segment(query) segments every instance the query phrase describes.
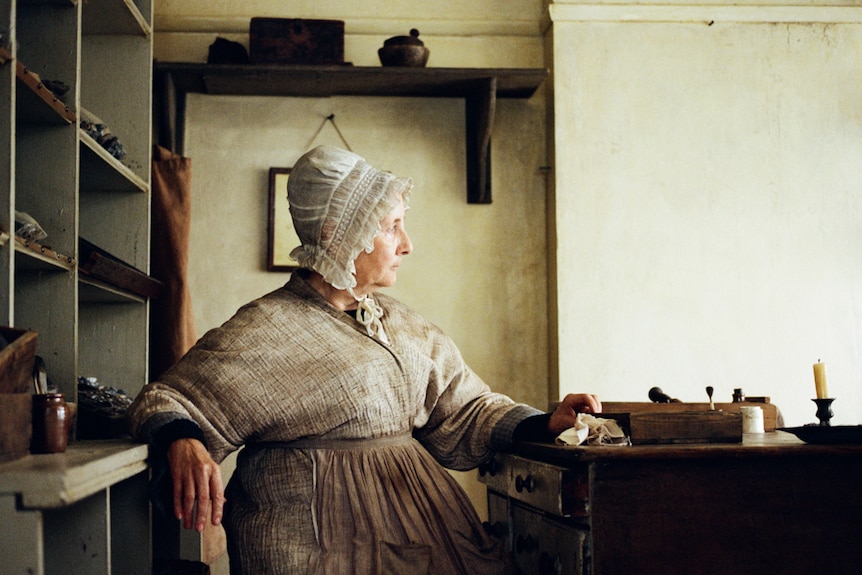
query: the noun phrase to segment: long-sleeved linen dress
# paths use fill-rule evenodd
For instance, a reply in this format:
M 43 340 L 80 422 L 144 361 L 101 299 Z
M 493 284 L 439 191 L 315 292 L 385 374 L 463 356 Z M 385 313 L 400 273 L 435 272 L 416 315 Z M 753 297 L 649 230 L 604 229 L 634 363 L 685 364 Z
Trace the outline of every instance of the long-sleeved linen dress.
M 179 418 L 191 418 L 202 428 L 211 454 L 218 461 L 244 445 L 226 492 L 225 524 L 232 575 L 315 573 L 331 575 L 401 573 L 466 574 L 507 573 L 506 562 L 498 544 L 486 534 L 466 494 L 440 464 L 455 469 L 470 469 L 489 457 L 493 449 L 506 447 L 516 423 L 539 411 L 495 393 L 468 368 L 450 337 L 390 296 L 376 295 L 389 345 L 371 337 L 353 317 L 330 306 L 298 273 L 282 288 L 242 307 L 226 324 L 207 333 L 179 363 L 140 393 L 128 413 L 134 436 L 146 441 L 160 426 Z

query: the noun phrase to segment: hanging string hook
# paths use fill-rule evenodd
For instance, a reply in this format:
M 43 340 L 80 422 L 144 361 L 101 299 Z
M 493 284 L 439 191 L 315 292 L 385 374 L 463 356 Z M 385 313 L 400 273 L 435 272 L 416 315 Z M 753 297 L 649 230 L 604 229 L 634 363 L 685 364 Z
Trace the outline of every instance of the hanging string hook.
M 317 130 L 312 137 L 309 143 L 306 147 L 306 149 L 310 149 L 312 145 L 323 129 L 327 122 L 330 122 L 344 145 L 348 151 L 353 151 L 343 134 L 335 122 L 335 114 L 330 112 L 323 120 Z

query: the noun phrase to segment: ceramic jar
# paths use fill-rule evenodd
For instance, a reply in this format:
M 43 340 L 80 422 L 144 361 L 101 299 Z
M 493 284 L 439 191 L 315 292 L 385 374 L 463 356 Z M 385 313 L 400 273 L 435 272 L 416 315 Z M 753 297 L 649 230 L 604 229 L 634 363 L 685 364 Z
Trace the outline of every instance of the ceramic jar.
M 383 66 L 420 67 L 424 67 L 427 62 L 430 51 L 419 38 L 419 31 L 411 28 L 409 36 L 396 36 L 385 40 L 384 45 L 378 51 L 379 58 Z
M 72 420 L 69 408 L 62 393 L 33 394 L 32 413 L 32 422 L 33 426 L 30 450 L 32 454 L 62 453 L 66 450 Z

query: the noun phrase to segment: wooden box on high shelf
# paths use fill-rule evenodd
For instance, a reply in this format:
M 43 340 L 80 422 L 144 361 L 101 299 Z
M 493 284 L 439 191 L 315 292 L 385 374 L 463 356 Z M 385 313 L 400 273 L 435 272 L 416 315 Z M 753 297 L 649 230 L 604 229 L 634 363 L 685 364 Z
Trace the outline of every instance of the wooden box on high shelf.
M 28 455 L 32 431 L 32 412 L 33 374 L 37 337 L 35 332 L 15 329 L 8 327 L 0 327 L 0 335 L 3 339 L 3 346 L 0 350 L 0 462 L 8 461 Z
M 250 59 L 252 64 L 297 64 L 320 65 L 342 65 L 344 61 L 344 21 L 334 20 L 294 19 L 253 17 L 250 23 Z

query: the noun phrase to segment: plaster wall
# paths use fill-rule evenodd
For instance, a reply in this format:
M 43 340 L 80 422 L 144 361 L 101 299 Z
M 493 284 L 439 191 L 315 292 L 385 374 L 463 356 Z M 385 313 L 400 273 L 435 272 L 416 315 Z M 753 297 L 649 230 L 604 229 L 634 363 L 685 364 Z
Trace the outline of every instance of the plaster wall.
M 837 397 L 834 423 L 857 424 L 862 418 L 860 343 L 862 287 L 862 18 L 859 5 L 787 6 L 739 6 L 593 2 L 556 2 L 550 7 L 553 21 L 555 173 L 556 283 L 551 286 L 558 302 L 554 340 L 559 359 L 559 393 L 590 386 L 606 400 L 645 401 L 652 385 L 684 401 L 706 401 L 705 386 L 714 386 L 719 401 L 730 401 L 734 387 L 750 395 L 767 395 L 782 409 L 787 426 L 815 422 L 812 364 L 820 359 L 827 363 L 830 395 Z
M 416 249 L 401 266 L 398 284 L 388 291 L 442 327 L 456 341 L 468 363 L 495 390 L 542 409 L 548 405 L 547 308 L 544 89 L 528 100 L 498 100 L 492 144 L 492 205 L 467 205 L 464 102 L 459 99 L 353 97 L 318 98 L 236 97 L 189 95 L 184 155 L 193 159 L 193 203 L 189 279 L 198 334 L 225 322 L 241 304 L 283 285 L 289 275 L 266 271 L 268 168 L 289 167 L 307 149 L 322 143 L 348 146 L 376 166 L 414 179 L 415 188 L 406 224 Z M 205 62 L 208 47 L 218 35 L 248 45 L 248 21 L 251 16 L 345 19 L 345 60 L 361 66 L 378 66 L 377 51 L 385 39 L 417 27 L 431 52 L 428 66 L 471 67 L 543 67 L 543 44 L 539 22 L 539 1 L 511 0 L 504 2 L 292 2 L 289 9 L 279 2 L 156 2 L 154 56 L 161 61 Z M 485 494 L 474 473 L 455 473 L 481 514 L 485 515 Z M 335 126 L 324 120 L 333 113 Z

